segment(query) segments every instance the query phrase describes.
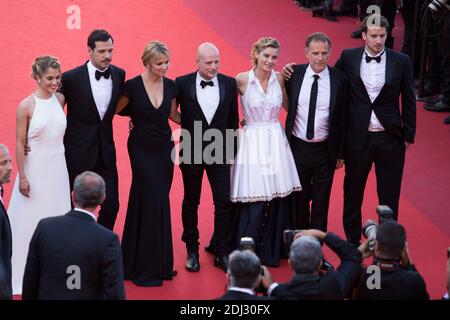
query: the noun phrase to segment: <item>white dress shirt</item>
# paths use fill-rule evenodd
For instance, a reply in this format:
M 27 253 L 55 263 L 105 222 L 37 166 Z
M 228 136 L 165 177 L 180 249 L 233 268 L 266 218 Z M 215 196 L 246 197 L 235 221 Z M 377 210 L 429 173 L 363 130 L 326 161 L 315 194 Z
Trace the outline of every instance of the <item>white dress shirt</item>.
M 197 99 L 199 104 L 208 123 L 210 124 L 218 107 L 220 100 L 219 84 L 216 76 L 210 80 L 214 83 L 214 86 L 206 86 L 202 89 L 200 85 L 201 80 L 208 82 L 209 80 L 204 80 L 197 71 L 196 84 L 196 89 Z
M 74 208 L 75 211 L 78 211 L 86 214 L 90 216 L 96 221 L 97 221 L 97 217 L 92 213 L 86 210 L 84 210 L 80 208 Z
M 93 96 L 100 118 L 103 119 L 104 115 L 106 112 L 110 103 L 112 92 L 113 87 L 112 76 L 110 76 L 108 80 L 103 77 L 96 81 L 95 75 L 95 71 L 99 69 L 94 67 L 90 60 L 87 64 L 88 71 L 91 88 Z
M 314 124 L 314 138 L 310 140 L 306 138 L 309 110 L 309 106 L 312 84 L 313 86 L 315 72 L 312 70 L 311 66 L 308 66 L 305 73 L 302 84 L 298 100 L 297 112 L 294 124 L 293 135 L 307 142 L 321 142 L 327 140 L 329 131 L 330 99 L 330 77 L 328 67 L 317 74 L 319 76 L 318 83 L 318 92 Z
M 362 80 L 365 86 L 370 99 L 372 103 L 377 98 L 385 83 L 386 59 L 386 54 L 385 50 L 374 56 L 368 52 L 366 47 L 361 59 L 360 74 Z M 384 131 L 384 128 L 372 110 L 368 131 L 375 132 L 380 131 Z M 380 56 L 381 54 L 381 59 L 380 63 L 373 60 L 368 63 L 366 61 L 366 55 L 372 57 Z

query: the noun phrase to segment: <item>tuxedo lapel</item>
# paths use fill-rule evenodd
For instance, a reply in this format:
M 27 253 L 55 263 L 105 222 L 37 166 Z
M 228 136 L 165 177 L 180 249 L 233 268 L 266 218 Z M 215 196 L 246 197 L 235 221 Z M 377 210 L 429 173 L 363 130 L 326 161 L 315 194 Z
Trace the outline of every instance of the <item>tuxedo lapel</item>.
M 333 122 L 332 121 L 333 114 L 335 107 L 336 100 L 337 84 L 337 80 L 335 77 L 335 73 L 333 69 L 329 67 L 328 66 L 330 77 L 330 95 L 329 114 L 329 123 Z
M 81 76 L 80 87 L 83 93 L 86 98 L 86 102 L 92 113 L 93 111 L 96 116 L 97 116 L 98 120 L 101 120 L 92 92 L 92 88 L 90 82 L 88 70 L 87 66 L 86 62 L 82 68 Z
M 293 112 L 294 119 L 297 112 L 299 95 L 300 93 L 306 69 L 308 65 L 307 64 L 305 65 L 301 65 L 299 69 L 298 77 L 294 79 L 293 87 L 292 92 L 292 99 L 291 101 Z
M 201 107 L 198 101 L 196 90 L 196 80 L 197 74 L 196 72 L 192 74 L 192 78 L 189 82 L 190 91 L 194 104 L 193 102 L 193 107 L 197 109 L 197 113 L 199 113 L 201 117 L 201 120 L 207 125 L 208 123 Z
M 217 77 L 219 85 L 219 89 L 220 99 L 219 104 L 213 117 L 210 125 L 212 126 L 216 117 L 219 113 L 221 113 L 224 100 L 226 91 L 226 86 L 225 79 L 221 76 L 223 75 L 218 74 Z
M 361 73 L 360 73 L 362 57 L 363 56 L 365 47 L 362 47 L 358 49 L 360 50 L 355 50 L 356 54 L 353 58 L 352 56 L 353 69 L 353 73 L 355 73 L 356 74 L 359 81 L 359 84 L 369 102 L 371 103 L 371 100 L 366 88 L 366 87 L 361 77 Z
M 116 97 L 120 94 L 119 89 L 120 89 L 119 76 L 118 76 L 116 68 L 114 66 L 110 65 L 109 67 L 110 69 L 112 82 L 113 84 L 112 92 L 110 102 L 108 106 L 107 113 L 111 112 L 115 113 L 115 109 L 116 105 L 113 102 L 117 101 Z M 102 118 L 105 119 L 106 117 Z
M 389 49 L 385 48 L 386 52 L 385 51 L 386 56 L 385 77 L 385 83 L 382 88 L 376 99 L 374 100 L 374 104 L 376 104 L 377 100 L 381 97 L 383 96 L 384 92 L 388 89 L 389 85 L 392 81 L 394 74 L 395 66 L 395 62 L 391 53 Z

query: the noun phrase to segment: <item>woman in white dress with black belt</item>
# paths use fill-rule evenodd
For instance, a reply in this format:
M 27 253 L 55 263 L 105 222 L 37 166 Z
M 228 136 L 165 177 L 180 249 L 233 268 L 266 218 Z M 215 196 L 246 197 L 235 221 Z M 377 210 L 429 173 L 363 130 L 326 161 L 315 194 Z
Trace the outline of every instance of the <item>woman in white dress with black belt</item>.
M 8 210 L 12 233 L 12 278 L 13 294 L 22 294 L 22 282 L 28 251 L 29 243 L 39 221 L 43 218 L 66 214 L 70 209 L 70 194 L 69 181 L 65 158 L 63 141 L 66 125 L 66 118 L 63 110 L 64 102 L 64 96 L 56 92 L 60 84 L 61 78 L 60 64 L 56 58 L 49 56 L 43 56 L 36 59 L 32 68 L 32 76 L 37 81 L 38 87 L 36 91 L 21 102 L 17 110 L 16 135 L 16 159 L 18 172 L 14 186 Z M 25 145 L 29 146 L 31 151 L 26 155 L 25 151 Z
M 252 237 L 255 242 L 255 248 L 263 264 L 278 267 L 282 249 L 282 231 L 288 227 L 292 208 L 290 194 L 295 191 L 300 191 L 301 187 L 293 156 L 283 128 L 278 120 L 278 115 L 282 105 L 287 106 L 287 97 L 282 76 L 273 70 L 278 57 L 280 44 L 273 38 L 265 37 L 260 39 L 253 45 L 252 54 L 253 69 L 249 71 L 238 74 L 236 78 L 238 89 L 241 96 L 241 101 L 245 122 L 240 138 L 239 149 L 232 169 L 231 182 L 231 201 L 235 203 L 235 215 L 234 248 L 238 246 L 240 237 Z

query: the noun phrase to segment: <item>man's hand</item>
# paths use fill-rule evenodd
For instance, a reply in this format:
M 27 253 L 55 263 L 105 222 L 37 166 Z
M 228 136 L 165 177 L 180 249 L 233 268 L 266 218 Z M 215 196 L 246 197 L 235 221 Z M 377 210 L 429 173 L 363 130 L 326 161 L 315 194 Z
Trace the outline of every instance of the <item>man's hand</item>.
M 134 127 L 134 125 L 132 121 L 131 122 L 131 118 L 129 121 L 129 125 L 128 130 L 129 128 L 129 134 L 130 134 Z
M 326 236 L 326 233 L 320 230 L 313 229 L 309 229 L 307 230 L 303 230 L 296 234 L 294 238 L 294 240 L 302 236 L 311 236 L 321 240 Z
M 292 75 L 293 71 L 293 66 L 296 64 L 294 63 L 289 63 L 285 65 L 282 70 L 282 74 L 285 81 L 286 79 L 286 81 L 290 79 Z
M 336 169 L 339 169 L 343 167 L 344 165 L 344 161 L 343 159 L 339 159 L 337 160 Z
M 364 259 L 373 255 L 373 253 L 369 248 L 369 239 L 366 240 L 366 241 L 361 244 L 358 248 L 358 249 L 362 254 L 362 258 Z
M 405 245 L 400 257 L 400 262 L 401 266 L 406 267 L 413 264 L 412 261 L 409 251 L 407 243 L 405 241 Z
M 261 282 L 264 287 L 264 288 L 268 289 L 273 282 L 271 275 L 269 271 L 265 266 L 261 266 L 262 269 L 264 274 L 262 275 L 261 276 Z
M 26 157 L 28 154 L 29 153 L 31 152 L 31 148 L 27 142 L 25 145 L 24 152 Z

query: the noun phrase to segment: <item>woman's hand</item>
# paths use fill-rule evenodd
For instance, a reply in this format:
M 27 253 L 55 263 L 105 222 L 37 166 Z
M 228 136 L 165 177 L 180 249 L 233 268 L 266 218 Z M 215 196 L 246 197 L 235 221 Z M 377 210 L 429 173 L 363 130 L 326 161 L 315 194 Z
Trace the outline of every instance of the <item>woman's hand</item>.
M 26 197 L 29 197 L 30 190 L 30 186 L 28 181 L 27 178 L 20 178 L 19 181 L 19 189 L 20 193 Z

